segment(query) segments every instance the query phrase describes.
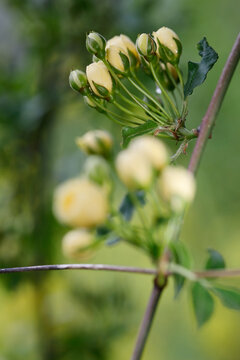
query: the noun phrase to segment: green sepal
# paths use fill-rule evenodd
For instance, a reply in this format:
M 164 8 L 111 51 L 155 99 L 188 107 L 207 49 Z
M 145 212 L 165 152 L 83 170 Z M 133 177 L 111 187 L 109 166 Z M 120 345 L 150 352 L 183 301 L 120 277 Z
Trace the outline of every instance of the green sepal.
M 124 71 L 123 75 L 125 75 L 129 72 L 130 66 L 130 62 L 128 56 L 124 54 L 124 53 L 120 51 L 119 54 L 121 58 L 124 68 Z
M 93 83 L 100 95 L 105 98 L 109 98 L 110 97 L 110 93 L 105 87 L 98 84 L 96 84 L 93 80 Z

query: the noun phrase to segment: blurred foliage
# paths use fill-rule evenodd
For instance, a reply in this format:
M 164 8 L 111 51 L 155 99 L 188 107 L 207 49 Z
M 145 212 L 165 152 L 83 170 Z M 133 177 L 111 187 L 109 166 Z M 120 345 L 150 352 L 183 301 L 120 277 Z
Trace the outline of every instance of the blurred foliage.
M 123 0 L 119 1 L 101 0 L 3 0 L 0 5 L 0 215 L 0 256 L 1 266 L 14 266 L 64 261 L 60 253 L 60 242 L 63 231 L 56 223 L 51 214 L 51 194 L 56 183 L 78 173 L 83 157 L 75 147 L 74 137 L 93 127 L 107 128 L 115 134 L 117 145 L 120 141 L 120 129 L 83 106 L 78 96 L 68 88 L 68 72 L 73 68 L 83 69 L 91 60 L 85 49 L 85 33 L 90 30 L 97 30 L 107 38 L 123 32 L 135 39 L 139 32 L 150 32 L 164 25 L 174 28 L 184 43 L 183 68 L 185 72 L 187 60 L 197 61 L 195 44 L 205 35 L 219 54 L 219 61 L 205 84 L 196 91 L 190 102 L 189 120 L 193 127 L 198 125 L 208 103 L 219 75 L 239 29 L 240 4 L 233 0 L 194 1 L 186 0 Z M 141 318 L 150 287 L 149 279 L 144 280 L 132 277 L 119 284 L 114 275 L 83 274 L 80 281 L 75 274 L 57 275 L 41 274 L 10 275 L 1 277 L 0 293 L 2 328 L 0 332 L 0 360 L 13 360 L 74 359 L 91 360 L 118 359 L 129 358 L 136 331 Z M 225 255 L 229 266 L 239 266 L 239 220 L 240 204 L 239 183 L 240 179 L 239 160 L 240 145 L 238 135 L 240 130 L 239 117 L 239 74 L 235 74 L 219 117 L 213 139 L 208 145 L 198 178 L 198 196 L 187 218 L 182 240 L 191 242 L 192 249 L 196 256 L 196 266 L 200 265 L 206 246 L 216 248 Z M 197 332 L 189 315 L 189 302 L 183 297 L 177 302 L 172 302 L 172 289 L 165 296 L 161 305 L 161 316 L 157 316 L 144 358 L 224 360 L 229 357 L 233 360 L 239 360 L 239 316 L 222 309 L 201 332 Z M 102 251 L 95 261 L 141 265 L 149 265 L 142 255 L 121 245 Z M 134 316 L 134 333 L 130 333 L 131 315 Z M 114 279 L 114 285 L 105 286 L 109 279 Z M 127 285 L 129 290 L 125 292 L 117 288 Z M 134 312 L 129 303 L 134 302 Z

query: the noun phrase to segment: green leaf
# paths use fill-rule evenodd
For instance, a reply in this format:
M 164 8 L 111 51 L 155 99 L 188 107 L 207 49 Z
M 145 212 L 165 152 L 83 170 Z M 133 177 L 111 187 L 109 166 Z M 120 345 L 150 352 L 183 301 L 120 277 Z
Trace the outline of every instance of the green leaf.
M 213 298 L 209 292 L 200 284 L 197 282 L 193 284 L 192 291 L 192 297 L 193 307 L 197 322 L 198 326 L 200 327 L 209 320 L 214 310 L 214 302 Z
M 188 76 L 187 81 L 184 87 L 184 94 L 185 98 L 190 95 L 192 94 L 194 88 L 202 84 L 206 78 L 208 73 L 218 59 L 218 55 L 215 51 L 208 43 L 205 37 L 197 44 L 198 51 L 199 49 L 199 54 L 202 58 L 201 62 L 197 63 L 189 61 L 188 64 Z
M 148 133 L 152 133 L 157 129 L 158 125 L 154 121 L 150 120 L 145 123 L 144 124 L 133 128 L 134 127 L 125 127 L 122 129 L 122 133 L 123 143 L 122 142 L 123 148 L 126 148 L 130 141 L 135 137 L 143 135 Z
M 132 217 L 134 210 L 134 205 L 131 198 L 130 194 L 127 193 L 124 197 L 121 204 L 119 208 L 119 212 L 122 214 L 125 219 L 125 220 L 130 221 Z M 135 192 L 135 196 L 136 196 L 140 204 L 143 205 L 145 204 L 145 195 L 144 191 L 140 190 Z
M 240 291 L 239 289 L 235 289 L 218 287 L 214 287 L 212 290 L 215 295 L 219 298 L 224 306 L 229 308 L 231 309 L 240 310 Z
M 217 251 L 213 249 L 208 249 L 209 255 L 209 257 L 206 263 L 205 268 L 208 269 L 221 269 L 225 268 L 225 262 L 223 256 Z
M 171 249 L 176 263 L 186 268 L 190 269 L 191 265 L 191 258 L 189 253 L 187 249 L 183 243 L 179 241 L 171 244 Z M 175 298 L 177 297 L 183 287 L 186 278 L 178 274 L 174 274 L 174 280 Z

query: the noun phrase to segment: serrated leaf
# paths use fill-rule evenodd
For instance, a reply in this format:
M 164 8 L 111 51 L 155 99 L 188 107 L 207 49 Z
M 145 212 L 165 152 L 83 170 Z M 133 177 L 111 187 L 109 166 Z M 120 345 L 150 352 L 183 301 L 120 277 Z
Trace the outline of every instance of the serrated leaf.
M 200 284 L 197 282 L 193 284 L 192 291 L 192 297 L 193 307 L 197 322 L 198 326 L 200 327 L 209 320 L 213 313 L 214 309 L 214 300 L 210 293 Z
M 240 290 L 238 289 L 234 289 L 218 287 L 214 287 L 214 289 L 212 289 L 213 293 L 219 298 L 224 306 L 229 308 L 231 309 L 240 310 Z
M 183 243 L 179 241 L 171 244 L 171 249 L 173 253 L 174 259 L 176 263 L 184 267 L 189 269 L 191 266 L 191 258 L 189 253 L 187 249 Z M 178 296 L 185 283 L 185 277 L 182 276 L 178 274 L 174 274 L 174 289 L 175 295 L 174 293 L 175 298 Z
M 134 207 L 135 207 L 132 201 L 130 194 L 127 193 L 124 197 L 121 204 L 119 208 L 119 212 L 122 214 L 125 219 L 125 220 L 130 221 L 132 217 L 134 211 Z M 135 192 L 135 196 L 136 196 L 140 204 L 144 205 L 145 203 L 145 195 L 144 191 L 140 190 Z
M 123 143 L 122 141 L 123 148 L 126 148 L 130 141 L 135 137 L 140 136 L 146 134 L 153 133 L 158 126 L 155 121 L 148 120 L 147 122 L 142 125 L 135 127 L 125 127 L 122 129 L 122 133 Z
M 197 44 L 198 51 L 199 49 L 199 54 L 202 58 L 201 62 L 197 63 L 189 61 L 188 64 L 188 76 L 187 81 L 184 87 L 184 94 L 185 98 L 190 95 L 191 95 L 195 87 L 199 86 L 203 83 L 207 76 L 207 74 L 216 62 L 218 58 L 218 54 L 215 51 L 208 43 L 205 37 Z
M 209 257 L 206 263 L 205 268 L 208 269 L 221 269 L 225 268 L 225 262 L 223 256 L 217 251 L 213 249 L 208 249 Z

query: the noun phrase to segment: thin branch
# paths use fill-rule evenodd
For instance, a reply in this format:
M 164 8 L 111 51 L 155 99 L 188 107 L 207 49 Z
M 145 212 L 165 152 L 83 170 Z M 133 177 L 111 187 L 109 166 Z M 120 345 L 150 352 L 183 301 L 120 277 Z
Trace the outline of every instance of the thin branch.
M 61 270 L 91 270 L 106 271 L 123 272 L 130 273 L 145 274 L 156 275 L 157 271 L 154 269 L 144 268 L 125 266 L 110 265 L 100 264 L 60 264 L 56 265 L 42 265 L 22 267 L 6 268 L 0 269 L 0 273 L 10 273 L 23 272 L 38 271 Z
M 240 33 L 239 33 L 222 72 L 213 95 L 206 113 L 202 121 L 198 138 L 188 167 L 191 172 L 196 173 L 205 147 L 210 133 L 214 125 L 216 118 L 221 106 L 232 77 L 238 63 L 240 56 Z
M 155 280 L 153 289 L 148 303 L 144 317 L 140 326 L 140 327 L 135 347 L 131 360 L 138 360 L 140 359 L 143 352 L 148 335 L 148 334 L 150 330 L 160 297 L 166 285 L 166 280 L 162 286 L 158 286 L 156 279 Z
M 216 117 L 221 106 L 229 84 L 240 57 L 240 33 L 236 40 L 220 77 L 206 113 L 202 121 L 200 128 L 200 132 L 188 167 L 191 172 L 196 173 L 204 149 L 211 130 L 212 130 Z M 148 335 L 156 308 L 163 289 L 161 291 L 159 296 L 154 284 L 154 287 L 146 311 L 140 330 L 133 356 L 131 360 L 140 360 Z M 142 341 L 142 344 L 139 342 Z
M 240 275 L 240 269 L 224 269 L 220 270 L 215 270 L 199 271 L 195 271 L 194 273 L 197 277 L 198 278 L 218 278 L 235 277 L 239 277 Z

